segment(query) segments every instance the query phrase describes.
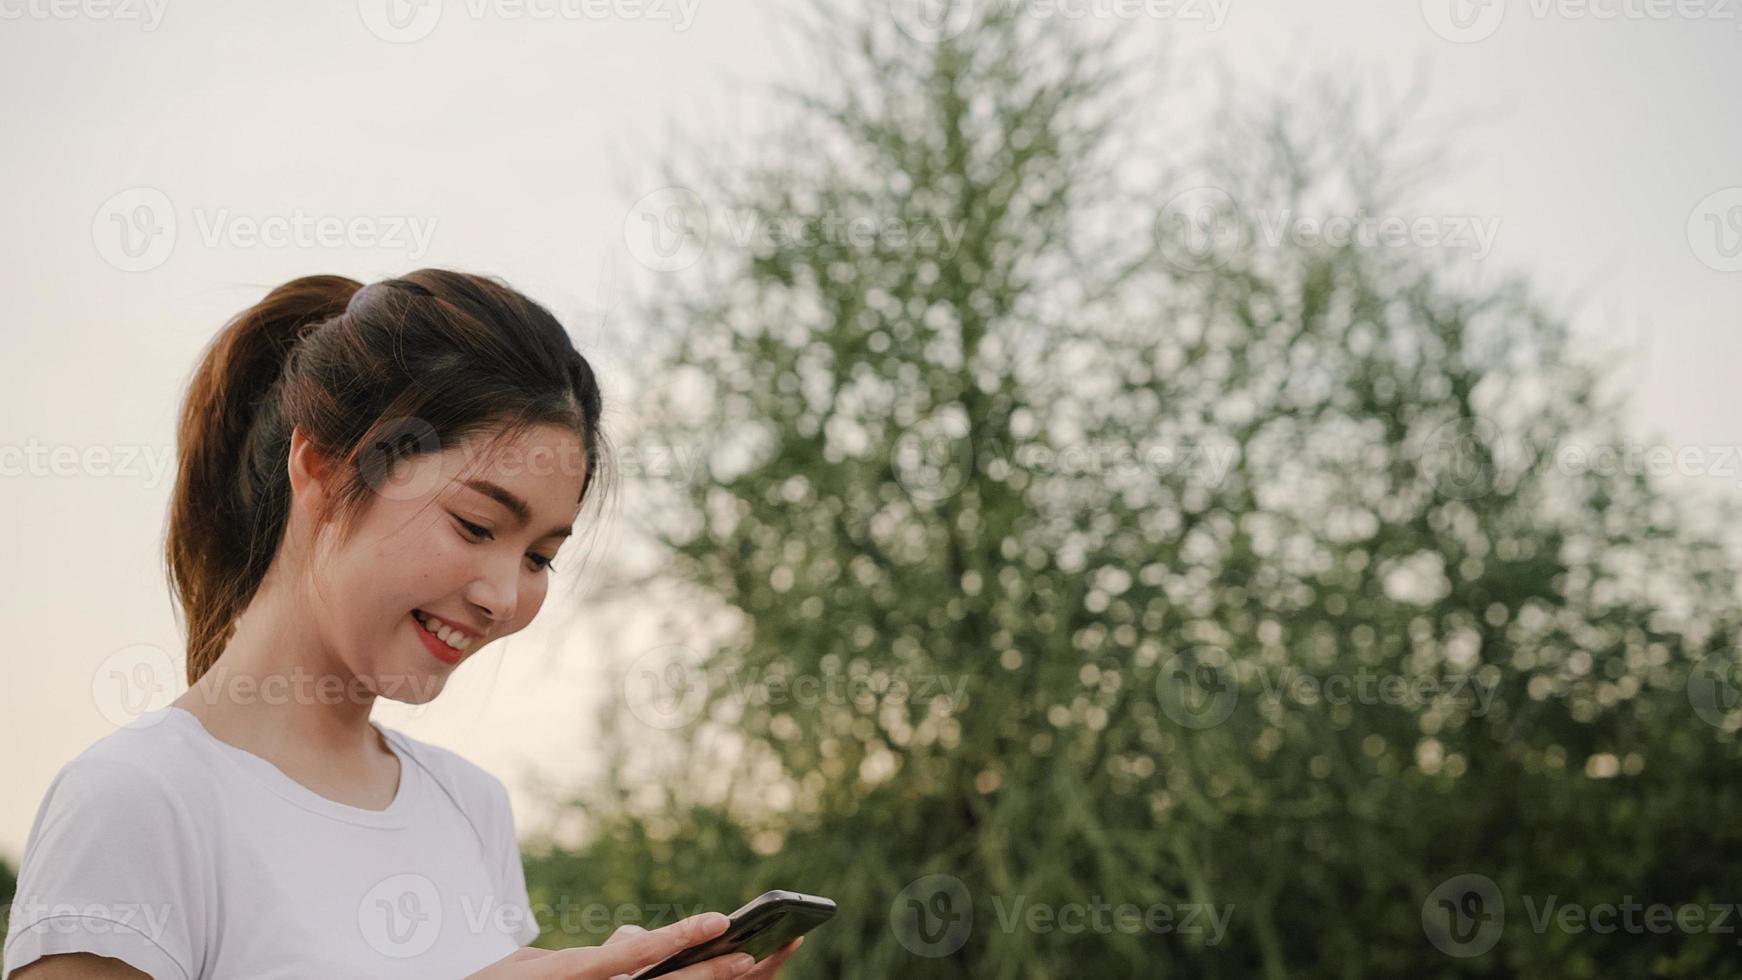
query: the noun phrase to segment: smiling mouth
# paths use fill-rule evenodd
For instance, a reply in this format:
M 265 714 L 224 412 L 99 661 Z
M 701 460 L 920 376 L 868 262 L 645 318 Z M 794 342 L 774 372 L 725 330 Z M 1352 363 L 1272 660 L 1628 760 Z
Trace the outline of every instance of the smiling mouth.
M 465 656 L 467 651 L 453 647 L 439 635 L 426 628 L 422 621 L 424 615 L 421 610 L 414 610 L 409 616 L 420 640 L 428 651 L 439 660 L 450 665 L 456 664 Z M 463 637 L 455 637 L 459 642 L 464 644 L 469 648 L 473 641 Z M 454 636 L 453 632 L 448 630 L 450 636 Z

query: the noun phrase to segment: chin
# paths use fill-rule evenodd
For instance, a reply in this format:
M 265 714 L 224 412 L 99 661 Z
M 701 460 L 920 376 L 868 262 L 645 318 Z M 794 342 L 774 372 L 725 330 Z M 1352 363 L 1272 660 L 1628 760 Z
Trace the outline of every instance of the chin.
M 433 701 L 444 689 L 448 672 L 405 672 L 371 676 L 367 683 L 370 691 L 380 698 L 409 705 L 421 705 Z

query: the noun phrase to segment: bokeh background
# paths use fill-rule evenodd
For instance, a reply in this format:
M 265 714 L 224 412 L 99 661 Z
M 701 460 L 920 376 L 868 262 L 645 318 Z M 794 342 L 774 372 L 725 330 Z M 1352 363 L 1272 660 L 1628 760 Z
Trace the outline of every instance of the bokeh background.
M 312 5 L 0 0 L 4 200 L 0 501 L 11 518 L 0 595 L 12 633 L 0 695 L 0 884 L 6 892 L 46 785 L 85 745 L 182 691 L 180 636 L 159 564 L 177 398 L 200 350 L 223 321 L 284 279 L 322 271 L 373 279 L 432 264 L 498 275 L 552 307 L 599 370 L 623 477 L 617 505 L 531 627 L 460 672 L 436 704 L 379 706 L 378 720 L 476 759 L 511 786 L 543 946 L 576 945 L 781 886 L 833 896 L 843 909 L 788 968 L 793 977 L 1738 975 L 1739 874 L 1734 503 L 1742 478 L 1735 315 L 1742 297 L 1742 15 L 1733 3 L 1630 0 L 887 2 L 348 0 Z

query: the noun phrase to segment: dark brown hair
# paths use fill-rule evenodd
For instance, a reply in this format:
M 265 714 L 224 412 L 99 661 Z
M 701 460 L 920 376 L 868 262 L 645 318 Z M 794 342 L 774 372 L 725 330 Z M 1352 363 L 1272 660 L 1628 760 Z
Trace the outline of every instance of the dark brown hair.
M 338 518 L 342 536 L 354 525 L 379 482 L 398 462 L 499 429 L 492 442 L 544 423 L 565 427 L 578 435 L 585 452 L 584 500 L 606 456 L 600 424 L 601 396 L 591 367 L 547 309 L 499 281 L 451 270 L 425 269 L 367 285 L 341 276 L 315 275 L 288 281 L 227 323 L 210 343 L 188 385 L 178 427 L 178 470 L 170 505 L 165 551 L 170 586 L 186 617 L 188 683 L 193 684 L 215 662 L 268 569 L 284 533 L 291 499 L 287 460 L 292 430 L 300 427 L 319 453 L 341 463 L 342 485 L 321 519 Z

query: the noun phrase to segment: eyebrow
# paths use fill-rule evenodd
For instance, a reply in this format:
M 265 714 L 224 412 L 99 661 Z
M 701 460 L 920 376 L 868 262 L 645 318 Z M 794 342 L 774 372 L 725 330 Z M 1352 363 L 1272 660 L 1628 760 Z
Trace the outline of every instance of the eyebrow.
M 510 512 L 519 526 L 524 527 L 532 521 L 530 509 L 524 500 L 505 488 L 491 481 L 480 479 L 463 480 L 463 485 L 492 499 L 500 504 Z M 542 535 L 541 539 L 555 536 L 566 537 L 572 535 L 572 528 L 566 525 L 556 527 Z

